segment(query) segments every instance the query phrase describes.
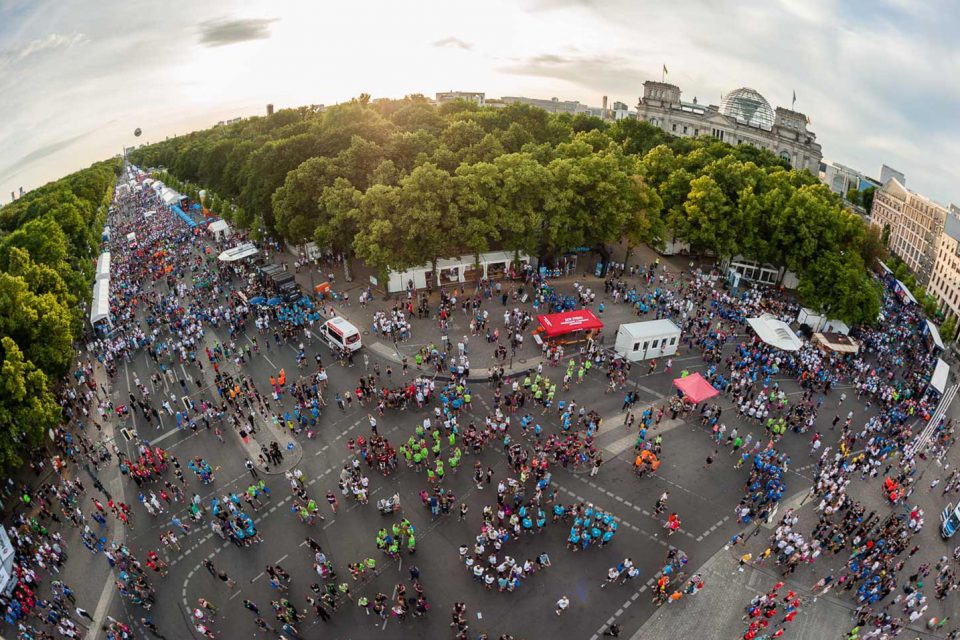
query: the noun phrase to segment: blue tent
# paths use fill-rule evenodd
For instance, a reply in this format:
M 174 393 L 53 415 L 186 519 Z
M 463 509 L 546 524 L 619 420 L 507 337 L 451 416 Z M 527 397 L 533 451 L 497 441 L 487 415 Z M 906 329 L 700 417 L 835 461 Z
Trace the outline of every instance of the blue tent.
M 260 306 L 266 303 L 266 298 L 262 296 L 257 296 L 250 299 L 249 303 L 254 306 Z
M 171 208 L 189 227 L 193 228 L 197 226 L 195 221 L 189 216 L 177 205 L 173 205 Z
M 278 297 L 273 297 L 269 299 L 268 299 L 266 303 L 269 306 L 277 306 L 282 303 L 282 298 Z

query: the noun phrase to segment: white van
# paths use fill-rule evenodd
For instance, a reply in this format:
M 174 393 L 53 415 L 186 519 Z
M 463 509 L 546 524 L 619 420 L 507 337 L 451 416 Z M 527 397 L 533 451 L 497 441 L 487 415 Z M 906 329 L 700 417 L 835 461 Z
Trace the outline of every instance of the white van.
M 362 347 L 360 331 L 353 325 L 341 317 L 335 317 L 326 321 L 320 328 L 319 332 L 321 339 L 325 340 L 332 349 L 338 352 L 344 349 L 351 351 L 357 351 Z

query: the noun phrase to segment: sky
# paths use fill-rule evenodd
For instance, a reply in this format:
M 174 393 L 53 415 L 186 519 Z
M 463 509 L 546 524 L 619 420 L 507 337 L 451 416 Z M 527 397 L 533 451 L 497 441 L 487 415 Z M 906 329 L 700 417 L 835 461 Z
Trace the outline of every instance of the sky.
M 960 202 L 960 40 L 960 14 L 952 0 L 679 0 L 666 3 L 643 0 L 397 0 L 336 3 L 317 0 L 168 0 L 159 3 L 136 0 L 0 0 L 0 202 L 9 202 L 10 192 L 21 187 L 27 190 L 120 152 L 123 147 L 204 128 L 224 119 L 264 113 L 267 102 L 278 108 L 345 101 L 366 91 L 376 98 L 450 90 L 483 91 L 490 97 L 509 95 L 576 100 L 598 107 L 604 95 L 636 107 L 645 79 L 660 79 L 663 66 L 686 99 L 717 105 L 723 93 L 744 85 L 758 90 L 774 106 L 789 106 L 795 91 L 797 110 L 806 113 L 826 157 L 878 178 L 882 162 L 907 174 L 907 186 L 944 203 Z

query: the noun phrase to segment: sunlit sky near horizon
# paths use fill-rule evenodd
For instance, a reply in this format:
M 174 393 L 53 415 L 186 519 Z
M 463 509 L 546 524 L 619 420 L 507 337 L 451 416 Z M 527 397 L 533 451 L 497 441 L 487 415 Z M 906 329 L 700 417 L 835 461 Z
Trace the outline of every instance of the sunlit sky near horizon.
M 774 0 L 645 2 L 641 0 L 488 0 L 482 3 L 432 0 L 331 3 L 314 0 L 186 1 L 0 0 L 0 202 L 19 186 L 30 189 L 119 152 L 124 145 L 152 141 L 212 125 L 220 120 L 263 113 L 267 102 L 279 108 L 344 101 L 363 92 L 382 98 L 450 90 L 484 91 L 489 98 L 505 95 L 573 99 L 598 107 L 604 94 L 635 107 L 645 79 L 659 79 L 664 64 L 686 99 L 718 104 L 722 93 L 743 85 L 755 88 L 775 106 L 788 106 L 796 90 L 796 109 L 809 115 L 825 156 L 876 177 L 883 162 L 906 173 L 908 186 L 945 203 L 959 201 L 960 155 L 960 49 L 956 37 L 960 11 L 950 0 Z

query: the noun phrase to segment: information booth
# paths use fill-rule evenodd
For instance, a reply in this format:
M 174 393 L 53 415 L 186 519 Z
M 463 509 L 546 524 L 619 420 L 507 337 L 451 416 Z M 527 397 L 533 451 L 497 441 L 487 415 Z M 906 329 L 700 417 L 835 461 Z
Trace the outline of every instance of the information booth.
M 535 339 L 539 344 L 546 340 L 567 344 L 593 339 L 605 325 L 588 309 L 583 309 L 550 314 L 538 315 L 538 327 L 533 334 Z

